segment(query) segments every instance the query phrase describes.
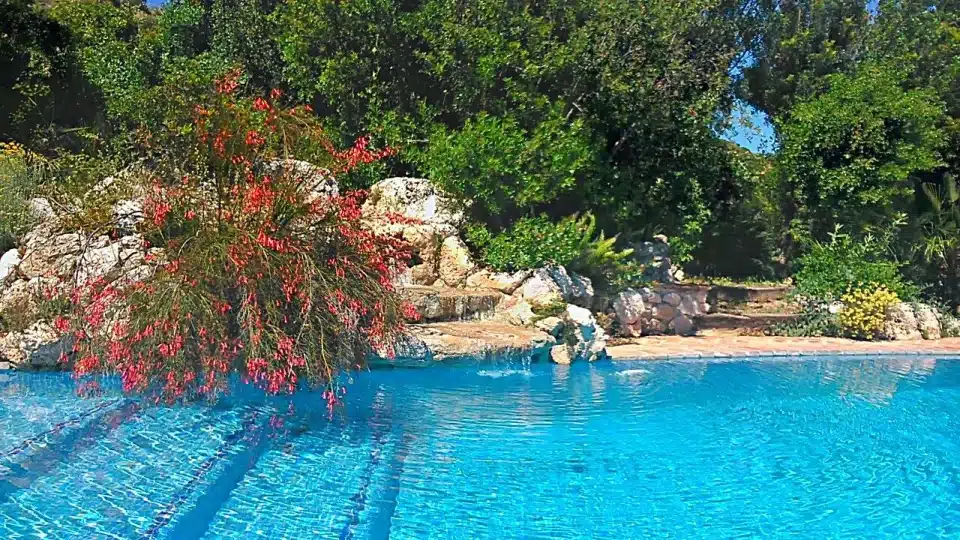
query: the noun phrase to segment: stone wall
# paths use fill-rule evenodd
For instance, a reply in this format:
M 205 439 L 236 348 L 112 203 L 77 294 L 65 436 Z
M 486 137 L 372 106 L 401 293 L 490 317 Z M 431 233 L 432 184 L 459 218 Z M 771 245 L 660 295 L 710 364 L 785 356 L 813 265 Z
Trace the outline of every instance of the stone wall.
M 696 333 L 696 318 L 710 312 L 711 307 L 707 300 L 709 289 L 701 286 L 660 285 L 653 287 L 646 287 L 638 289 L 627 289 L 619 293 L 613 301 L 613 309 L 621 336 L 634 337 L 665 334 L 692 335 Z

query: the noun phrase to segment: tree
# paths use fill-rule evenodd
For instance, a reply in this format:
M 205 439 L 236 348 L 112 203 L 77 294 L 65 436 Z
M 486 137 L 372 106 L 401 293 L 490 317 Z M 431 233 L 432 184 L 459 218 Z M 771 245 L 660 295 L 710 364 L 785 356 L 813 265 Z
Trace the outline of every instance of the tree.
M 827 89 L 818 95 L 794 105 L 787 119 L 779 124 L 782 148 L 778 161 L 779 172 L 792 201 L 789 215 L 793 238 L 823 240 L 838 224 L 861 230 L 864 225 L 882 223 L 891 218 L 895 211 L 907 209 L 914 192 L 913 177 L 917 173 L 934 169 L 942 164 L 939 151 L 944 141 L 944 134 L 938 123 L 943 114 L 943 105 L 930 89 L 903 89 L 904 73 L 887 65 L 868 64 L 860 67 L 855 75 L 835 74 L 823 79 Z

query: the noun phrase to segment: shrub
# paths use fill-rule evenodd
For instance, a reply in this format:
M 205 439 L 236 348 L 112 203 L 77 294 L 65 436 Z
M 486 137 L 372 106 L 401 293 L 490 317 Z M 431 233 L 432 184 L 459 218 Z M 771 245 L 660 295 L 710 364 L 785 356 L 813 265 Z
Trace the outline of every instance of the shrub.
M 883 259 L 875 242 L 869 238 L 857 242 L 847 234 L 833 233 L 830 243 L 815 243 L 807 254 L 799 259 L 799 269 L 795 275 L 797 294 L 808 301 L 827 303 L 838 300 L 842 294 L 852 287 L 883 286 L 896 293 L 900 298 L 913 299 L 918 293 L 916 286 L 904 280 L 900 271 L 901 265 L 893 261 Z
M 855 289 L 843 295 L 841 299 L 844 305 L 838 316 L 838 322 L 846 335 L 871 340 L 882 331 L 887 308 L 900 301 L 897 294 L 883 286 L 870 289 Z
M 550 202 L 573 190 L 579 178 L 587 172 L 592 164 L 594 150 L 581 122 L 565 123 L 562 118 L 551 118 L 541 123 L 531 132 L 526 132 L 512 116 L 501 118 L 482 113 L 466 123 L 458 132 L 438 126 L 431 135 L 428 147 L 419 159 L 426 175 L 449 192 L 473 204 L 475 212 L 483 216 L 515 215 L 516 209 Z
M 549 264 L 563 265 L 592 279 L 608 281 L 632 253 L 632 249 L 616 250 L 617 237 L 606 238 L 602 231 L 595 237 L 596 219 L 593 214 L 587 213 L 582 216 L 577 215 L 569 216 L 557 222 L 553 222 L 545 215 L 523 218 L 517 221 L 510 230 L 493 236 L 485 227 L 474 225 L 467 230 L 468 241 L 481 252 L 486 263 L 499 271 L 511 271 L 536 268 Z
M 788 323 L 777 324 L 766 332 L 770 335 L 792 337 L 836 337 L 842 334 L 837 315 L 822 307 L 809 307 L 798 315 L 797 319 Z
M 161 247 L 146 256 L 154 271 L 147 279 L 79 284 L 72 293 L 73 312 L 56 322 L 59 329 L 75 334 L 75 373 L 81 377 L 118 373 L 126 391 L 157 391 L 168 400 L 215 394 L 225 388 L 228 375 L 234 371 L 271 393 L 293 391 L 301 385 L 326 385 L 325 397 L 331 405 L 338 400 L 337 373 L 362 366 L 370 354 L 392 356 L 392 344 L 406 317 L 415 317 L 415 310 L 400 301 L 391 280 L 411 255 L 398 239 L 381 236 L 360 227 L 362 193 L 352 192 L 332 199 L 314 195 L 305 179 L 282 168 L 268 175 L 264 166 L 299 145 L 330 148 L 324 166 L 331 170 L 347 171 L 352 164 L 374 161 L 382 153 L 368 152 L 363 141 L 346 152 L 337 152 L 324 141 L 321 129 L 303 108 L 281 108 L 277 91 L 270 100 L 235 97 L 238 73 L 217 81 L 217 92 L 195 106 L 193 131 L 152 134 L 165 142 L 146 189 L 145 220 L 139 229 L 148 245 Z
M 545 214 L 534 217 L 521 218 L 508 231 L 488 237 L 482 250 L 482 257 L 487 264 L 499 271 L 512 271 L 535 268 L 550 264 L 568 265 L 582 254 L 583 225 L 573 216 L 554 223 Z M 471 241 L 476 244 L 483 241 L 483 234 L 475 230 L 470 235 Z
M 606 284 L 614 291 L 621 291 L 628 288 L 640 288 L 648 286 L 652 283 L 646 266 L 636 261 L 625 261 L 616 265 L 613 270 Z
M 857 227 L 866 223 L 880 223 L 889 219 L 913 194 L 911 177 L 919 172 L 933 170 L 942 164 L 938 150 L 942 147 L 944 134 L 940 125 L 944 107 L 931 88 L 907 89 L 906 74 L 900 68 L 884 64 L 864 63 L 852 74 L 832 74 L 823 79 L 824 92 L 796 104 L 779 127 L 782 149 L 778 158 L 778 167 L 785 180 L 784 190 L 795 200 L 796 214 L 788 217 L 795 237 L 821 238 L 837 224 Z

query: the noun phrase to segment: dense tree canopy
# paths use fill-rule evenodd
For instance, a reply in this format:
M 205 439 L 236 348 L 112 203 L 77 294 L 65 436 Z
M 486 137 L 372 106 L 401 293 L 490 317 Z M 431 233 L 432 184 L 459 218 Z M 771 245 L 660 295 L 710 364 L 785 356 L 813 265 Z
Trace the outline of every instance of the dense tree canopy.
M 853 235 L 885 228 L 892 257 L 916 262 L 918 275 L 942 275 L 951 255 L 930 256 L 931 246 L 947 246 L 933 224 L 930 189 L 944 190 L 960 165 L 960 5 L 957 1 L 775 0 L 534 0 L 237 0 L 172 0 L 156 10 L 133 0 L 6 0 L 0 4 L 1 139 L 19 141 L 50 156 L 81 150 L 96 157 L 128 150 L 129 134 L 190 127 L 183 110 L 215 78 L 240 67 L 244 92 L 255 97 L 279 86 L 295 101 L 311 106 L 331 138 L 344 145 L 368 133 L 374 146 L 398 149 L 390 159 L 355 169 L 343 182 L 361 188 L 387 174 L 424 175 L 463 200 L 477 226 L 495 234 L 523 218 L 546 215 L 555 221 L 577 212 L 592 211 L 601 229 L 626 241 L 666 233 L 677 257 L 699 272 L 765 276 L 789 271 L 793 259 L 840 226 Z M 721 139 L 738 99 L 768 116 L 774 126 L 777 152 L 767 155 L 751 154 Z M 946 197 L 939 206 L 958 204 Z

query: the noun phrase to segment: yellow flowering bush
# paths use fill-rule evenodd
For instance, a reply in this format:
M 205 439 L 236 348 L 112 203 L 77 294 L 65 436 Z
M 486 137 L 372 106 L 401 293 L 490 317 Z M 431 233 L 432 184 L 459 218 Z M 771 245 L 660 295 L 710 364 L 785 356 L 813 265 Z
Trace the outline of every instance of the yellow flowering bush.
M 852 337 L 857 337 L 868 340 L 873 340 L 882 331 L 888 307 L 900 301 L 897 294 L 884 286 L 862 287 L 850 290 L 840 298 L 844 306 L 838 317 L 840 325 L 844 333 Z
M 26 155 L 26 151 L 21 144 L 14 142 L 0 142 L 0 159 L 18 158 L 22 158 Z

